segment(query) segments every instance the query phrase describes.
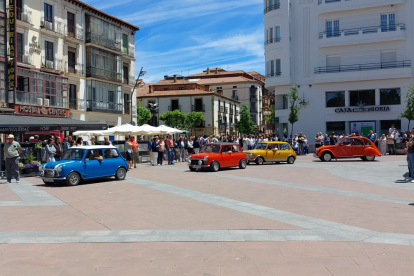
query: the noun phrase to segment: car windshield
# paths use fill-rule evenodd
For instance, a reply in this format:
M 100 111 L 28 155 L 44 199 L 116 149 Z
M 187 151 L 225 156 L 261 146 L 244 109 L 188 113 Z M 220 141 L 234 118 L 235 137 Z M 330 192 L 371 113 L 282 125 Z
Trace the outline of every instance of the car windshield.
M 220 151 L 220 145 L 206 145 L 202 146 L 202 147 L 200 151 L 202 153 L 219 153 Z
M 267 144 L 265 143 L 259 143 L 253 148 L 256 150 L 265 150 L 267 146 Z
M 82 160 L 85 150 L 81 149 L 70 149 L 66 151 L 62 159 L 60 160 Z

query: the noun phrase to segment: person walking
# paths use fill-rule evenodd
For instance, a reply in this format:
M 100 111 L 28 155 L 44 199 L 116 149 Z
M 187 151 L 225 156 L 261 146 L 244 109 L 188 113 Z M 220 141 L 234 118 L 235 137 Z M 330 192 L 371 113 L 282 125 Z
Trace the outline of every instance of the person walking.
M 60 161 L 63 156 L 63 147 L 60 136 L 56 136 L 56 140 L 55 141 L 54 146 L 56 150 L 55 156 L 54 156 L 56 161 Z
M 129 169 L 132 169 L 132 145 L 129 137 L 125 137 L 125 150 L 126 158 Z
M 392 132 L 390 130 L 387 137 L 387 143 L 389 151 L 389 155 L 396 155 L 396 153 L 394 141 L 394 136 Z
M 139 158 L 139 145 L 134 136 L 133 135 L 130 139 L 132 152 L 132 157 L 133 167 L 136 168 L 137 164 L 140 163 Z
M 378 140 L 378 145 L 382 156 L 386 155 L 387 149 L 387 139 L 385 135 L 386 134 L 382 134 L 382 135 Z
M 156 166 L 158 165 L 157 161 L 158 163 L 158 152 L 157 141 L 157 137 L 154 137 L 152 140 L 151 144 L 151 148 L 150 149 L 152 153 L 152 166 Z
M 172 135 L 168 135 L 168 137 L 165 143 L 168 155 L 168 165 L 174 165 L 174 154 L 175 156 L 174 148 L 174 144 L 172 139 Z
M 47 163 L 51 162 L 55 162 L 56 161 L 55 159 L 56 149 L 54 145 L 54 138 L 49 138 L 47 144 L 45 148 L 46 160 Z
M 5 164 L 6 168 L 7 179 L 7 183 L 11 184 L 12 173 L 16 174 L 15 175 L 16 183 L 19 183 L 20 179 L 19 168 L 18 163 L 19 165 L 19 156 L 22 152 L 23 151 L 19 143 L 15 141 L 14 140 L 14 135 L 10 134 L 9 136 L 8 134 L 8 142 L 5 143 L 3 151 L 6 160 Z

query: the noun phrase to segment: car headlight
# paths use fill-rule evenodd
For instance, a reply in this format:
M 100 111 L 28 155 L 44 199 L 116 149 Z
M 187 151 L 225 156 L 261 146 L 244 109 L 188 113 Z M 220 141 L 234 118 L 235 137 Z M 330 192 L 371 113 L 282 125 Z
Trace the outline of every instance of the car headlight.
M 202 165 L 203 162 L 200 160 L 198 161 L 198 165 Z
M 188 163 L 189 164 L 191 164 L 191 160 L 189 158 Z
M 44 165 L 42 165 L 39 167 L 39 171 L 42 172 L 44 169 Z
M 206 161 L 208 161 L 208 156 L 205 156 L 203 160 Z
M 62 170 L 62 167 L 59 165 L 55 167 L 55 170 L 58 172 L 62 172 L 63 168 Z

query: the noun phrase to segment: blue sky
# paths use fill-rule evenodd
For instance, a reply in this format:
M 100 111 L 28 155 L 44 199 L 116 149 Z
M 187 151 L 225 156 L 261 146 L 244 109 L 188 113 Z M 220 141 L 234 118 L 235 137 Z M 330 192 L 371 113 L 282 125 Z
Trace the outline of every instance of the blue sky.
M 143 80 L 148 83 L 160 80 L 165 75 L 181 74 L 185 76 L 201 72 L 208 67 L 220 67 L 227 70 L 257 71 L 264 74 L 263 0 L 83 0 L 88 4 L 140 27 L 135 36 L 136 60 L 137 75 L 142 66 L 147 73 Z

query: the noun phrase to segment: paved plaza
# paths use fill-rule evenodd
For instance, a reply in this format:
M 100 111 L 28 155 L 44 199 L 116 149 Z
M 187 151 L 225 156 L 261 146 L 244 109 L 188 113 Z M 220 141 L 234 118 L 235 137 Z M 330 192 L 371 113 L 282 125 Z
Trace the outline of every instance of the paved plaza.
M 0 275 L 195 275 L 204 276 L 309 275 L 323 276 L 414 275 L 414 183 L 399 183 L 407 171 L 405 156 L 385 156 L 372 163 L 355 160 L 342 160 L 324 163 L 310 156 L 301 156 L 294 165 L 281 164 L 249 165 L 246 170 L 230 169 L 215 173 L 189 171 L 186 163 L 178 163 L 174 166 L 162 166 L 154 167 L 144 164 L 129 172 L 126 181 L 105 180 L 101 182 L 90 182 L 74 187 L 61 185 L 45 186 L 39 178 L 24 178 L 20 183 L 0 184 Z

